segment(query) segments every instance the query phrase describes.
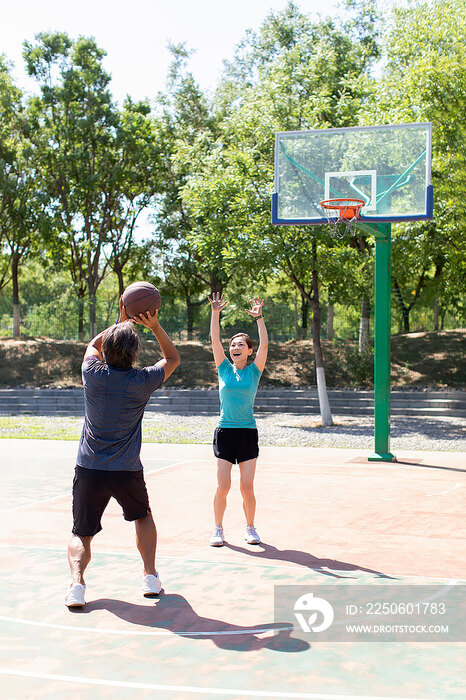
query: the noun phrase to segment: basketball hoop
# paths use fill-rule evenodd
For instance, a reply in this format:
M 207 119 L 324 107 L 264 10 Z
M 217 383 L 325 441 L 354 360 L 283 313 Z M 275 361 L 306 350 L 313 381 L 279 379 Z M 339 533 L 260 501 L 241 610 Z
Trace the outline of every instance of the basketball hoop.
M 337 238 L 343 238 L 346 234 L 355 235 L 356 231 L 357 222 L 360 217 L 361 208 L 366 204 L 365 200 L 345 198 L 337 198 L 335 199 L 329 199 L 321 201 L 320 205 L 324 210 L 329 226 L 332 237 Z M 344 228 L 340 225 L 344 223 Z

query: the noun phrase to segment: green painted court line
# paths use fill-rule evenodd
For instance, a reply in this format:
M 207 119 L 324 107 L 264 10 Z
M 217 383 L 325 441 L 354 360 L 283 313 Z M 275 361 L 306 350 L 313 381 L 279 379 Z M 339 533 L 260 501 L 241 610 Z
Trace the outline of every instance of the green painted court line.
M 235 689 L 166 685 L 147 683 L 118 681 L 107 679 L 101 679 L 84 677 L 22 671 L 18 671 L 11 669 L 0 669 L 0 674 L 28 678 L 84 684 L 136 689 L 155 690 L 204 694 L 231 695 L 253 697 L 276 698 L 298 698 L 310 700 L 433 700 L 426 698 L 414 698 L 387 696 L 368 696 L 312 693 L 246 690 L 241 688 Z

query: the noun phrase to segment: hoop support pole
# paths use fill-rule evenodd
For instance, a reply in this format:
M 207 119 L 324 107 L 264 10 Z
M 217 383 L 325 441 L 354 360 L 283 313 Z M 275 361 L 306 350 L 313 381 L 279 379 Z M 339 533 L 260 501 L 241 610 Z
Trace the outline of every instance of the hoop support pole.
M 375 301 L 374 356 L 374 453 L 367 458 L 371 461 L 396 461 L 395 457 L 390 451 L 390 348 L 391 326 L 391 224 L 376 224 L 378 236 L 375 241 Z

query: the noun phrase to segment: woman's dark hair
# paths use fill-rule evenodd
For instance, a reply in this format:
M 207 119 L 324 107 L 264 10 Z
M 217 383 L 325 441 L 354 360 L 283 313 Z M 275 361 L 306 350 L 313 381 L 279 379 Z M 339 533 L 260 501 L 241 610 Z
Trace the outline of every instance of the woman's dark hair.
M 252 349 L 253 345 L 251 340 L 249 336 L 245 333 L 238 333 L 236 334 L 230 338 L 229 345 L 230 347 L 232 342 L 234 338 L 240 337 L 244 338 L 245 341 L 248 346 L 248 348 Z
M 109 365 L 121 369 L 130 369 L 133 365 L 138 355 L 141 346 L 139 336 L 132 322 L 126 321 L 114 325 L 105 332 L 102 341 L 102 352 L 105 362 Z

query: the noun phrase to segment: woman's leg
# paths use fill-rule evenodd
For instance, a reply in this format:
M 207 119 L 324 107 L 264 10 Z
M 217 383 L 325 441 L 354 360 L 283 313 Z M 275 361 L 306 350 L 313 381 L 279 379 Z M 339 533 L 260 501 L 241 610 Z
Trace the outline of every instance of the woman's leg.
M 254 492 L 254 479 L 257 459 L 256 458 L 239 463 L 240 473 L 240 487 L 243 500 L 243 507 L 246 519 L 247 526 L 253 526 L 256 507 L 256 502 Z
M 231 473 L 232 463 L 222 459 L 217 459 L 217 476 L 218 484 L 216 493 L 214 499 L 214 510 L 215 524 L 218 526 L 222 526 L 224 513 L 226 508 L 227 496 L 231 486 Z

